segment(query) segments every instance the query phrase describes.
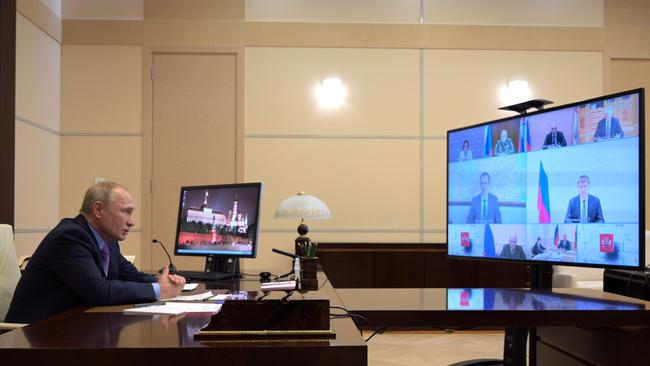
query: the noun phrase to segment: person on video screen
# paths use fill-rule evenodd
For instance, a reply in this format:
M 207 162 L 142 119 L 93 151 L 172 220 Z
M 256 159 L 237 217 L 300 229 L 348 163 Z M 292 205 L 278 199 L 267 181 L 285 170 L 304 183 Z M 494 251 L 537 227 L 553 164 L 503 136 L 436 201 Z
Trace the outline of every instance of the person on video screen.
M 461 152 L 460 150 L 458 161 L 466 161 L 471 160 L 473 159 L 472 152 L 469 146 L 469 141 L 464 139 L 463 144 Z
M 544 141 L 543 148 L 546 149 L 550 147 L 558 147 L 563 146 L 561 147 L 567 146 L 567 142 L 565 138 L 563 132 L 559 131 L 556 123 L 551 123 L 551 132 L 548 133 Z
M 613 117 L 614 110 L 612 105 L 608 105 L 604 110 L 605 117 L 599 121 L 594 135 L 594 141 L 598 141 L 603 139 L 620 138 L 624 137 L 624 133 L 621 127 L 620 122 L 617 118 Z
M 487 172 L 483 172 L 480 176 L 480 193 L 472 199 L 470 209 L 467 218 L 467 223 L 501 223 L 501 216 L 498 199 L 495 195 L 489 193 L 490 176 Z
M 500 256 L 501 258 L 520 259 L 526 259 L 526 256 L 521 246 L 517 245 L 517 237 L 514 233 L 509 236 L 509 240 L 508 244 L 503 246 Z
M 589 193 L 590 183 L 589 177 L 585 175 L 579 176 L 578 183 L 577 183 L 579 195 L 571 199 L 569 202 L 565 220 L 566 223 L 603 223 L 604 221 L 600 200 Z
M 515 151 L 514 145 L 512 141 L 508 136 L 507 130 L 503 129 L 500 134 L 500 138 L 497 142 L 494 148 L 494 155 L 499 156 L 506 155 L 514 153 Z
M 572 250 L 572 247 L 570 241 L 568 241 L 566 233 L 565 235 L 564 233 L 563 237 L 562 241 L 561 239 L 558 245 L 558 249 L 565 250 Z
M 546 248 L 542 243 L 542 238 L 540 237 L 538 237 L 531 251 L 534 256 L 543 253 L 546 249 Z

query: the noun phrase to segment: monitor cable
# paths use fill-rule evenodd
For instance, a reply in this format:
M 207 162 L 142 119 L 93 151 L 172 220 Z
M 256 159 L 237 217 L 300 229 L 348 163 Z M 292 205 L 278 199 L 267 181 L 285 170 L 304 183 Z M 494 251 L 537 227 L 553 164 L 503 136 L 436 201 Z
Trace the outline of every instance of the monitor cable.
M 387 327 L 378 328 L 367 318 L 361 315 L 352 313 L 343 307 L 335 306 L 330 306 L 330 309 L 334 309 L 343 310 L 345 314 L 330 313 L 330 319 L 347 318 L 351 318 L 353 322 L 359 330 L 361 335 L 363 336 L 363 333 L 361 329 L 357 320 L 361 320 L 367 324 L 369 328 L 373 329 L 373 333 L 363 341 L 366 343 L 376 335 L 379 334 L 383 334 L 387 329 Z

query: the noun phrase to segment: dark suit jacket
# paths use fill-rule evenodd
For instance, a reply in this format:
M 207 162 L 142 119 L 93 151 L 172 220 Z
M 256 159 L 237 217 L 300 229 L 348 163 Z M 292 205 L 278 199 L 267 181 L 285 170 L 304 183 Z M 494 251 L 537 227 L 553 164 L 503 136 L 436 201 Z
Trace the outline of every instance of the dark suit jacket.
M 598 198 L 590 194 L 588 195 L 587 220 L 588 223 L 600 223 L 604 222 L 602 210 L 600 202 Z M 578 195 L 570 200 L 565 218 L 565 223 L 580 222 L 580 196 Z
M 572 247 L 570 241 L 566 240 L 561 240 L 558 245 L 558 248 L 561 249 L 568 250 L 572 250 Z
M 540 254 L 544 252 L 546 248 L 541 244 L 539 244 L 536 242 L 533 247 L 532 250 L 532 255 L 536 255 Z
M 514 250 L 511 250 L 509 244 L 505 244 L 502 249 L 500 256 L 501 258 L 522 259 L 526 259 L 526 256 L 521 246 L 517 245 L 516 245 Z
M 501 217 L 498 200 L 496 196 L 488 193 L 487 205 L 488 205 L 487 219 L 487 223 L 501 223 Z M 480 194 L 472 199 L 470 210 L 469 210 L 466 222 L 470 224 L 475 223 L 481 223 L 481 208 L 482 202 Z
M 155 292 L 151 284 L 156 281 L 156 277 L 140 272 L 121 255 L 117 241 L 107 242 L 110 257 L 108 275 L 103 272 L 101 255 L 97 243 L 86 220 L 81 214 L 73 219 L 67 218 L 62 220 L 42 241 L 30 260 L 17 286 L 6 318 L 7 322 L 31 323 L 79 306 L 101 306 L 156 301 Z
M 624 133 L 617 118 L 612 117 L 610 123 L 610 134 L 608 137 L 606 134 L 606 119 L 604 118 L 599 121 L 593 138 L 611 138 L 617 135 L 618 133 L 619 137 L 623 137 Z
M 556 140 L 557 145 L 560 146 L 567 146 L 567 142 L 562 132 L 561 131 L 557 131 Z M 552 146 L 553 144 L 553 137 L 552 132 L 551 132 L 546 135 L 546 137 L 544 141 L 544 148 L 546 148 L 546 146 Z

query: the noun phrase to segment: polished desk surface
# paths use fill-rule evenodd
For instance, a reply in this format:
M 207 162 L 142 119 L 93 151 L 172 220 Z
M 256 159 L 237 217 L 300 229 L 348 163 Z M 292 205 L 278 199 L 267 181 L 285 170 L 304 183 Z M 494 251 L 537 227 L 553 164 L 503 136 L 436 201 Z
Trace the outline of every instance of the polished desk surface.
M 304 364 L 305 359 L 319 358 L 314 364 L 346 364 L 367 365 L 367 347 L 353 322 L 348 318 L 331 320 L 331 328 L 336 334 L 336 339 L 318 340 L 246 341 L 195 341 L 192 336 L 209 322 L 211 314 L 189 314 L 176 316 L 162 315 L 126 315 L 121 312 L 129 306 L 118 306 L 75 309 L 23 328 L 0 335 L 0 359 L 6 360 L 11 359 L 25 363 L 25 357 L 32 361 L 44 361 L 55 359 L 57 363 L 80 364 L 92 358 L 94 364 L 111 364 L 124 361 L 123 357 L 130 357 L 148 364 L 173 360 L 197 362 L 204 361 L 230 361 L 240 364 L 267 362 L 274 364 Z M 238 291 L 258 291 L 260 283 L 257 279 L 208 284 L 206 289 Z M 329 297 L 331 306 L 342 306 L 341 301 L 329 283 L 324 283 L 325 276 L 321 275 L 322 290 L 306 293 L 306 297 Z M 199 285 L 198 289 L 182 295 L 205 292 L 207 285 Z M 303 296 L 295 292 L 292 299 Z
M 347 309 L 372 319 L 377 326 L 427 327 L 482 326 L 491 327 L 526 326 L 650 326 L 650 302 L 590 289 L 566 288 L 547 290 L 468 288 L 449 289 L 443 288 L 402 288 L 398 289 L 337 289 Z

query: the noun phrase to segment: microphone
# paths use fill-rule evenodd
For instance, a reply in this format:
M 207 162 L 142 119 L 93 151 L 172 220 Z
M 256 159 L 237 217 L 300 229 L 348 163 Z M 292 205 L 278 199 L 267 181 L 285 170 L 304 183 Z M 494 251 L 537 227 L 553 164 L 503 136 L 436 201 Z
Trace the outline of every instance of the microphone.
M 276 253 L 291 257 L 292 258 L 303 258 L 295 254 L 284 251 L 279 249 L 273 248 L 272 251 Z
M 152 243 L 156 243 L 160 244 L 167 256 L 169 260 L 169 273 L 171 274 L 175 274 L 177 273 L 177 269 L 176 268 L 173 264 L 170 256 L 168 252 L 164 246 L 162 242 L 156 239 L 154 239 L 153 238 Z

